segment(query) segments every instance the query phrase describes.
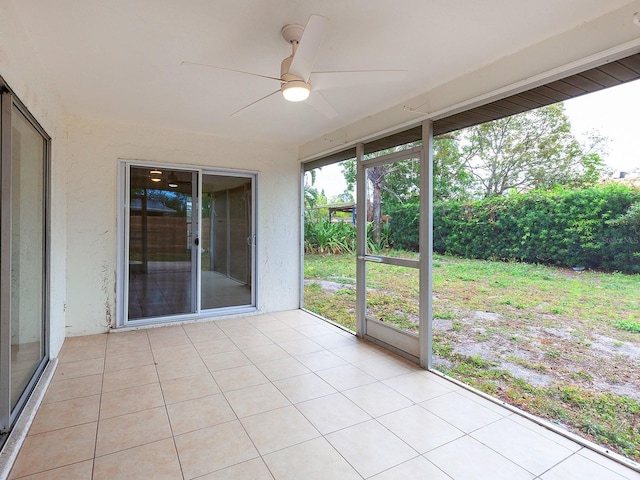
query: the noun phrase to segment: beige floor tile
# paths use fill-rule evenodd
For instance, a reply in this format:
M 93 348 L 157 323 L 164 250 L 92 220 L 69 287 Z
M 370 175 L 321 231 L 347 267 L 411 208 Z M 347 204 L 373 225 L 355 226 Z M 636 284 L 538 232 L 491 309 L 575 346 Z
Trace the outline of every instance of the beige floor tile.
M 108 334 L 92 334 L 94 335 L 73 336 L 65 338 L 65 345 L 72 346 L 82 346 L 103 345 L 107 343 L 108 339 Z
M 288 399 L 271 383 L 267 383 L 225 393 L 225 396 L 238 417 L 241 418 L 286 406 L 291 404 Z
M 334 348 L 331 351 L 348 362 L 353 363 L 372 359 L 376 359 L 389 355 L 380 348 L 368 342 L 358 339 L 358 341 L 354 344 L 342 347 Z
M 437 415 L 466 433 L 469 433 L 503 418 L 497 413 L 455 392 L 451 392 L 421 403 L 423 407 Z
M 111 454 L 102 457 L 96 458 L 95 463 L 93 480 L 147 479 L 160 480 L 183 480 L 181 469 L 174 443 L 172 439 L 166 439 Z
M 216 472 L 199 477 L 197 480 L 273 480 L 273 477 L 266 466 L 264 462 L 261 458 L 257 458 L 242 463 L 225 468 Z
M 213 372 L 252 364 L 251 361 L 239 349 L 234 351 L 230 351 L 208 356 L 203 356 L 202 358 L 209 371 Z
M 345 360 L 327 350 L 319 351 L 301 355 L 297 355 L 296 358 L 308 368 L 313 371 L 318 371 L 323 370 L 348 364 Z
M 94 396 L 83 397 L 51 403 L 43 404 L 40 406 L 29 431 L 29 435 L 33 435 L 63 428 L 97 421 L 100 403 L 100 395 L 92 395 Z
M 149 336 L 149 342 L 153 350 L 160 348 L 175 347 L 181 345 L 191 345 L 191 340 L 187 334 L 184 333 L 181 335 L 172 336 L 168 335 L 160 335 L 153 337 Z
M 376 417 L 411 406 L 413 402 L 388 386 L 381 382 L 377 382 L 370 384 L 344 391 L 343 394 L 370 415 Z
M 640 466 L 637 467 L 637 471 L 632 469 L 599 453 L 588 448 L 581 448 L 577 454 L 580 456 L 592 461 L 614 472 L 628 480 L 640 480 Z
M 273 381 L 307 373 L 311 371 L 299 362 L 299 361 L 292 357 L 288 357 L 282 359 L 261 363 L 256 365 L 270 381 Z
M 331 333 L 314 337 L 313 341 L 325 348 L 329 349 L 352 345 L 357 343 L 357 338 L 354 334 L 340 333 L 335 333 L 335 328 L 331 329 Z
M 157 338 L 165 336 L 170 337 L 175 337 L 179 336 L 186 335 L 186 331 L 182 325 L 175 325 L 166 324 L 153 327 L 147 329 L 147 333 L 149 338 Z
M 422 457 L 418 457 L 392 468 L 372 477 L 371 480 L 389 480 L 408 479 L 451 480 L 451 478 L 429 461 Z
M 99 421 L 96 448 L 96 457 L 101 456 L 171 437 L 171 431 L 165 407 L 160 407 L 102 420 Z
M 422 375 L 418 372 L 414 372 L 407 374 L 398 376 L 382 381 L 384 383 L 416 403 L 428 400 L 453 391 L 437 382 Z
M 245 321 L 242 323 L 237 322 L 233 324 L 220 325 L 220 327 L 227 336 L 233 340 L 235 340 L 239 338 L 260 336 L 261 332 L 252 325 Z
M 277 345 L 272 344 L 263 346 L 243 349 L 243 353 L 255 364 L 289 357 L 290 354 Z
M 323 322 L 321 323 L 311 324 L 294 327 L 297 331 L 308 337 L 317 337 L 333 333 L 333 329 L 325 323 Z
M 104 358 L 93 358 L 79 361 L 63 363 L 58 365 L 52 381 L 66 380 L 67 379 L 100 374 L 104 373 Z
M 377 418 L 377 420 L 404 441 L 421 454 L 431 450 L 455 439 L 463 436 L 464 432 L 461 431 L 432 413 L 417 405 L 409 407 Z
M 255 329 L 257 333 L 251 335 L 247 335 L 239 336 L 234 337 L 230 335 L 229 336 L 236 345 L 241 349 L 246 349 L 258 347 L 268 345 L 273 345 L 274 343 L 270 338 Z
M 273 316 L 281 321 L 291 327 L 295 327 L 307 325 L 321 323 L 325 323 L 315 316 L 301 310 L 290 310 L 286 311 L 272 313 Z
M 361 361 L 355 362 L 354 365 L 379 380 L 382 380 L 417 371 L 419 367 L 408 362 L 400 362 L 390 357 L 379 357 Z
M 279 320 L 271 319 L 271 320 L 254 323 L 253 322 L 253 326 L 263 333 L 270 332 L 278 330 L 282 330 L 290 328 L 284 323 Z
M 152 408 L 163 406 L 164 402 L 162 391 L 158 383 L 144 385 L 103 393 L 100 407 L 100 419 L 104 419 L 114 417 Z
M 122 354 L 118 355 L 112 354 L 107 355 L 105 362 L 105 372 L 110 372 L 138 367 L 148 365 L 153 365 L 155 362 L 151 349 L 147 349 L 131 353 Z
M 216 371 L 212 372 L 212 375 L 218 385 L 223 392 L 244 388 L 270 382 L 255 365 L 248 365 L 239 367 Z
M 217 324 L 217 321 L 210 321 L 206 322 L 200 322 L 187 324 L 182 326 L 182 328 L 184 331 L 192 340 L 201 336 L 216 335 L 220 338 L 226 337 L 224 333 Z
M 417 452 L 376 421 L 372 420 L 330 434 L 325 437 L 332 445 L 363 477 L 367 478 L 418 456 Z
M 228 336 L 220 329 L 217 326 L 216 329 L 204 329 L 187 333 L 188 336 L 192 343 L 200 343 L 214 341 L 225 340 L 229 340 Z
M 225 398 L 222 394 L 214 394 L 216 395 L 207 396 L 172 404 L 167 406 L 167 410 L 172 430 L 174 436 L 199 429 L 216 425 L 236 419 L 236 415 Z
M 87 376 L 74 378 L 52 382 L 49 386 L 43 400 L 43 404 L 94 395 L 101 394 L 103 377 L 101 374 Z
M 361 480 L 362 478 L 326 440 L 321 437 L 270 454 L 263 457 L 265 462 L 277 480 L 327 480 L 331 479 L 350 480 Z
M 191 340 L 185 332 L 168 335 L 149 335 L 149 341 L 152 349 L 157 349 L 188 344 L 191 344 Z
M 290 327 L 285 328 L 287 329 L 282 329 L 264 332 L 264 334 L 274 342 L 278 344 L 289 351 L 284 345 L 295 345 L 296 342 L 301 342 L 308 339 L 304 335 Z M 317 343 L 311 341 L 311 344 L 316 345 L 321 348 Z M 288 352 L 292 354 L 298 354 L 293 352 Z
M 194 346 L 198 352 L 202 357 L 223 353 L 233 351 L 239 350 L 237 346 L 228 338 L 224 338 L 215 340 L 194 342 Z
M 534 432 L 551 440 L 574 452 L 580 451 L 582 447 L 568 438 L 557 433 L 550 429 L 546 428 L 523 416 L 516 413 L 511 413 L 503 409 L 503 411 L 509 413 L 504 417 L 508 417 L 512 421 L 534 431 Z M 594 454 L 601 458 L 603 457 L 594 452 Z
M 133 330 L 125 331 L 115 330 L 111 330 L 107 336 L 107 344 L 111 343 L 123 341 L 127 341 L 135 339 L 143 338 L 148 339 L 147 329 L 142 329 L 138 330 Z
M 190 343 L 188 344 L 159 348 L 153 348 L 152 351 L 156 363 L 159 364 L 170 362 L 177 362 L 185 358 L 198 357 L 199 355 L 195 347 Z
M 465 436 L 438 448 L 433 450 L 424 455 L 426 459 L 430 461 L 454 479 L 492 480 L 532 480 L 535 476 L 521 467 L 469 436 Z
M 272 383 L 294 404 L 331 394 L 337 392 L 334 388 L 319 377 L 315 373 L 311 373 L 279 380 Z
M 250 332 L 249 328 L 253 328 L 253 325 L 244 318 L 234 318 L 230 319 L 226 319 L 215 322 L 220 329 L 226 333 L 228 332 L 237 330 L 241 334 L 249 334 Z
M 89 359 L 96 358 L 104 358 L 106 351 L 106 343 L 100 343 L 102 344 L 80 345 L 64 345 L 58 358 L 60 363 L 65 363 Z
M 348 364 L 318 371 L 317 375 L 324 379 L 328 383 L 339 391 L 345 390 L 376 382 L 376 379 L 353 365 Z
M 241 422 L 260 454 L 263 455 L 321 436 L 308 420 L 293 406 L 285 407 L 243 418 Z
M 482 443 L 518 464 L 523 468 L 536 475 L 540 475 L 553 466 L 569 457 L 573 452 L 557 443 L 544 437 L 525 427 L 505 418 L 473 432 L 471 436 Z
M 281 342 L 278 343 L 281 347 L 291 355 L 296 356 L 308 354 L 325 351 L 325 348 L 317 343 L 311 339 L 302 336 L 302 338 L 297 340 Z
M 556 480 L 579 479 L 617 480 L 623 480 L 626 478 L 640 478 L 640 473 L 635 477 L 624 477 L 613 471 L 597 463 L 578 455 L 574 455 L 569 458 L 540 476 L 540 480 Z
M 177 378 L 172 380 L 163 381 L 161 385 L 166 405 L 170 404 L 220 393 L 220 390 L 210 373 L 206 373 L 197 375 Z
M 20 477 L 20 480 L 92 480 L 93 470 L 93 459 L 85 461 L 35 474 L 22 477 Z
M 241 425 L 237 420 L 198 430 L 174 437 L 184 476 L 187 480 L 209 473 L 258 457 L 258 453 Z
M 462 388 L 457 388 L 456 393 L 458 394 L 472 400 L 477 403 L 487 408 L 504 417 L 512 415 L 512 412 L 504 407 L 503 402 L 499 401 L 493 401 L 482 396 L 478 394 L 473 391 Z
M 107 356 L 114 355 L 120 355 L 129 354 L 141 351 L 150 350 L 151 348 L 149 340 L 146 336 L 135 336 L 137 337 L 132 337 L 125 340 L 113 341 L 108 342 L 106 352 Z
M 327 434 L 371 419 L 369 415 L 348 399 L 341 394 L 333 394 L 296 404 L 296 408 L 323 434 Z
M 53 469 L 91 459 L 94 455 L 97 423 L 91 423 L 66 428 L 36 435 L 27 436 L 12 470 L 10 478 L 16 478 Z
M 139 386 L 152 383 L 156 383 L 159 381 L 155 365 L 147 365 L 134 368 L 105 373 L 103 384 L 103 393 Z
M 202 359 L 198 357 L 193 357 L 191 358 L 184 358 L 179 361 L 167 363 L 159 364 L 156 366 L 159 379 L 163 382 L 177 378 L 207 373 L 208 370 Z

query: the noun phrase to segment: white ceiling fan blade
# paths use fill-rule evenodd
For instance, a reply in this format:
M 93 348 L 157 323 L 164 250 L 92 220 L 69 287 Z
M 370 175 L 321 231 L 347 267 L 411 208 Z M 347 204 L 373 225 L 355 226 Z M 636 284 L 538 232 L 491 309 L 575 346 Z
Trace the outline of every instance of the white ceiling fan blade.
M 194 62 L 184 61 L 181 62 L 181 66 L 188 67 L 202 67 L 228 71 L 248 75 L 268 79 L 277 81 L 281 83 L 283 82 L 280 78 L 268 76 L 229 68 L 211 65 Z
M 407 70 L 362 70 L 360 71 L 343 71 L 321 72 L 312 72 L 309 82 L 314 90 L 322 90 L 340 87 L 356 86 L 399 81 L 406 79 Z
M 305 101 L 328 118 L 332 119 L 338 116 L 338 112 L 333 108 L 320 92 L 316 91 L 312 91 L 310 97 Z
M 234 116 L 241 113 L 245 111 L 259 102 L 268 98 L 276 94 L 280 93 L 280 89 L 277 90 L 245 106 L 231 114 L 231 116 Z
M 312 14 L 309 19 L 306 25 L 290 66 L 288 71 L 307 82 L 311 73 L 324 36 L 328 27 L 328 18 L 318 15 Z

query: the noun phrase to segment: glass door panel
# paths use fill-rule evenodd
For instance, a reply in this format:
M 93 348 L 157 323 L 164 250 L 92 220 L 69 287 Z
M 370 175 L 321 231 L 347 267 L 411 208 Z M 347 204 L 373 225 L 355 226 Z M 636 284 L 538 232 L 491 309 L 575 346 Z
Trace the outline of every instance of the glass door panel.
M 420 355 L 420 280 L 419 257 L 419 189 L 421 149 L 417 147 L 406 151 L 397 151 L 364 160 L 358 173 L 363 176 L 362 181 L 365 186 L 364 205 L 358 205 L 358 210 L 367 212 L 367 240 L 364 249 L 365 255 L 358 259 L 364 263 L 364 287 L 361 293 L 364 297 L 364 323 L 365 335 L 372 340 L 383 343 L 418 359 Z M 390 238 L 390 225 L 393 226 L 394 237 Z
M 128 320 L 134 320 L 191 313 L 195 312 L 195 256 L 193 246 L 196 242 L 197 226 L 194 222 L 193 205 L 197 174 L 191 171 L 136 167 L 130 169 L 129 212 L 129 247 Z
M 10 373 L 10 404 L 13 411 L 45 358 L 44 322 L 45 318 L 45 242 L 46 238 L 45 225 L 45 174 L 46 142 L 40 133 L 14 105 L 12 113 L 11 152 L 11 245 L 10 340 L 11 350 Z
M 253 304 L 252 285 L 252 268 L 253 234 L 252 211 L 252 178 L 222 175 L 202 174 L 202 241 L 200 247 L 201 263 L 201 306 L 203 310 L 236 306 L 249 305 Z

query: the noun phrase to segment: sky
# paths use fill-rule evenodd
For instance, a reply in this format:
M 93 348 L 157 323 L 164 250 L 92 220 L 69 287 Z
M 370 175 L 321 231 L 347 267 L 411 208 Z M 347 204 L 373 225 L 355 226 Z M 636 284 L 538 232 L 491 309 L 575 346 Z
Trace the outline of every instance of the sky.
M 636 170 L 640 176 L 640 80 L 639 80 L 572 99 L 565 102 L 565 111 L 570 120 L 574 135 L 580 140 L 591 131 L 595 131 L 600 135 L 609 138 L 606 157 L 606 162 L 616 178 L 622 171 L 629 172 Z M 343 193 L 346 187 L 339 165 L 332 165 L 324 167 L 317 172 L 315 187 L 320 191 L 324 190 L 328 199 Z

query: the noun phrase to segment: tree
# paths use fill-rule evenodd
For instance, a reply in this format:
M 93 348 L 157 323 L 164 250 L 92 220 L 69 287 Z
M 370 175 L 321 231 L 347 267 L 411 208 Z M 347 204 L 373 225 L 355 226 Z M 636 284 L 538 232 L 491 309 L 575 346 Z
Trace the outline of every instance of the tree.
M 558 185 L 581 186 L 594 183 L 604 176 L 605 170 L 602 154 L 606 139 L 595 135 L 590 136 L 590 145 L 584 148 L 572 134 L 570 122 L 565 113 L 563 104 L 559 103 L 471 127 L 461 132 L 463 159 L 478 185 L 480 194 L 483 198 L 503 194 L 509 190 L 524 191 L 536 188 L 548 188 Z
M 452 132 L 434 138 L 433 145 L 433 197 L 434 201 L 454 200 L 467 200 L 470 198 L 474 180 L 472 175 L 469 171 L 459 146 L 458 132 Z
M 419 159 L 408 159 L 390 164 L 372 166 L 366 169 L 368 188 L 368 202 L 371 206 L 372 242 L 379 244 L 382 232 L 383 218 L 382 205 L 389 209 L 395 204 L 405 202 L 419 194 Z M 347 189 L 352 191 L 356 181 L 356 166 L 355 159 L 342 162 L 342 171 L 347 183 Z M 368 154 L 365 159 L 370 159 L 412 148 L 420 143 L 410 143 Z
M 419 158 L 412 158 L 390 164 L 367 168 L 367 179 L 370 190 L 370 195 L 372 230 L 372 240 L 379 243 L 382 227 L 383 205 L 385 211 L 392 211 L 399 205 L 419 201 L 420 163 Z M 433 163 L 434 200 L 459 199 L 467 199 L 469 190 L 473 180 L 462 158 L 457 139 L 456 134 L 447 134 L 434 139 Z M 342 171 L 346 181 L 348 190 L 352 191 L 356 181 L 355 159 L 343 162 Z M 365 158 L 369 159 L 419 146 L 423 143 L 418 141 L 372 153 Z

